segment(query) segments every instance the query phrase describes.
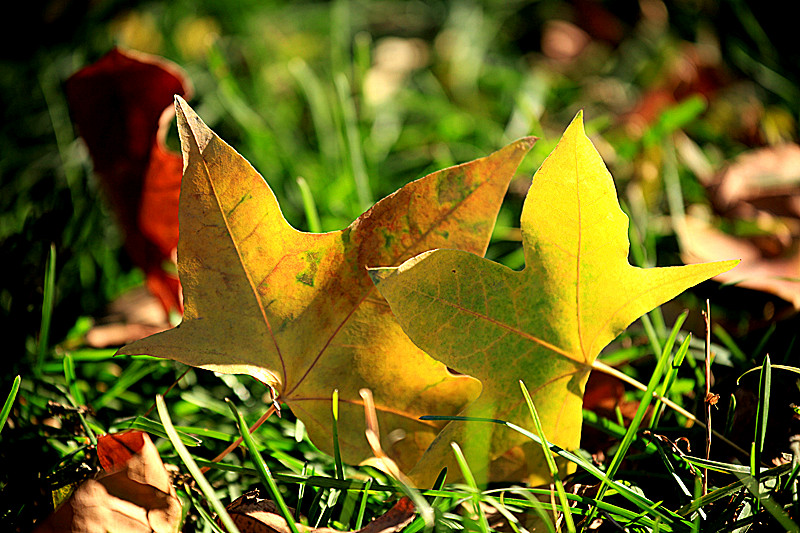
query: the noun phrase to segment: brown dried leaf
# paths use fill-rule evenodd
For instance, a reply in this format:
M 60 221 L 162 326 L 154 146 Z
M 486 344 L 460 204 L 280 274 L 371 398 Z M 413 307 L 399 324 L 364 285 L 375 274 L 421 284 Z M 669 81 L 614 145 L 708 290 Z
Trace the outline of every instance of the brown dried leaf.
M 677 229 L 685 262 L 699 262 L 724 257 L 741 257 L 742 261 L 737 269 L 719 275 L 716 280 L 773 294 L 791 303 L 795 310 L 800 310 L 800 169 L 800 147 L 794 143 L 757 149 L 741 155 L 719 174 L 709 188 L 709 196 L 716 211 L 724 218 L 739 225 L 748 225 L 756 230 L 745 236 L 726 234 L 705 219 L 697 216 L 688 216 Z
M 800 146 L 796 144 L 785 144 L 751 151 L 740 156 L 719 175 L 718 186 L 712 191 L 712 198 L 718 210 L 738 216 L 755 216 L 757 210 L 766 211 L 777 216 L 800 218 Z
M 98 456 L 105 472 L 95 480 L 89 480 L 80 485 L 72 496 L 36 529 L 35 533 L 65 532 L 84 533 L 104 533 L 108 531 L 127 533 L 169 533 L 178 531 L 181 518 L 181 506 L 167 472 L 154 445 L 146 433 L 134 431 L 120 434 L 102 436 L 98 440 Z
M 106 315 L 98 319 L 98 323 L 87 332 L 84 340 L 87 345 L 94 348 L 103 348 L 123 345 L 145 337 L 168 329 L 170 325 L 164 314 L 163 306 L 156 297 L 144 287 L 138 287 L 126 292 L 109 304 Z
M 683 260 L 688 263 L 695 263 L 709 261 L 723 257 L 737 257 L 742 259 L 736 270 L 720 274 L 715 279 L 720 282 L 733 283 L 741 287 L 767 292 L 775 295 L 791 303 L 795 309 L 800 310 L 800 254 L 797 249 L 796 238 L 793 252 L 784 257 L 767 257 L 753 241 L 728 235 L 699 218 L 686 216 L 684 225 L 677 231 L 681 244 Z

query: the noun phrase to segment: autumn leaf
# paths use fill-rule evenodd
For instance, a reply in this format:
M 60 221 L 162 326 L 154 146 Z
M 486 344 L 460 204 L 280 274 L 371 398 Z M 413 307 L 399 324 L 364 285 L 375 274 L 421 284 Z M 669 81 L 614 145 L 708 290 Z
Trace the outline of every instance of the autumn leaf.
M 628 264 L 628 221 L 618 204 L 614 183 L 601 158 L 585 134 L 580 112 L 535 176 L 524 204 L 521 221 L 526 267 L 520 272 L 463 251 L 441 250 L 424 253 L 396 268 L 373 269 L 371 275 L 408 335 L 431 356 L 458 371 L 481 379 L 482 393 L 461 415 L 501 419 L 529 428 L 531 418 L 519 388 L 519 379 L 525 383 L 539 412 L 547 438 L 564 449 L 577 449 L 580 440 L 582 399 L 587 378 L 600 351 L 638 317 L 694 285 L 734 266 L 735 261 L 677 267 L 641 269 Z M 533 485 L 551 481 L 539 447 L 507 428 L 490 423 L 452 421 L 442 431 L 409 476 L 420 486 L 428 486 L 444 465 L 456 476 L 459 471 L 449 445 L 456 441 L 465 450 L 473 472 L 485 479 L 510 480 L 526 477 Z
M 784 144 L 778 146 L 761 148 L 743 153 L 719 173 L 709 184 L 708 193 L 715 210 L 730 227 L 747 228 L 740 234 L 727 234 L 714 225 L 693 206 L 686 217 L 678 218 L 675 225 L 681 246 L 683 260 L 690 263 L 712 260 L 733 256 L 742 258 L 740 266 L 734 271 L 723 273 L 716 277 L 718 281 L 735 284 L 741 287 L 771 293 L 791 303 L 794 311 L 800 310 L 800 172 L 800 145 Z
M 178 240 L 178 205 L 181 176 L 181 157 L 166 148 L 164 142 L 171 115 L 171 106 L 175 93 L 188 97 L 192 89 L 180 68 L 163 58 L 129 50 L 115 48 L 95 63 L 80 70 L 67 80 L 65 88 L 73 120 L 86 144 L 108 200 L 125 235 L 125 247 L 133 262 L 145 271 L 147 287 L 160 301 L 166 311 L 182 311 L 180 286 L 174 272 L 174 253 Z
M 36 528 L 35 533 L 110 531 L 132 533 L 146 532 L 171 533 L 178 531 L 181 521 L 181 504 L 157 450 L 147 434 L 139 431 L 102 436 L 98 440 L 98 457 L 104 471 L 97 479 L 91 479 L 81 484 L 65 503 Z
M 375 205 L 344 230 L 321 234 L 298 232 L 285 221 L 272 190 L 250 164 L 210 130 L 181 98 L 176 105 L 185 165 L 181 196 L 178 268 L 185 295 L 185 318 L 178 327 L 124 347 L 120 354 L 149 354 L 220 372 L 248 374 L 275 387 L 279 396 L 305 424 L 311 439 L 321 449 L 332 452 L 331 399 L 334 388 L 340 391 L 339 435 L 343 459 L 354 464 L 370 456 L 365 438 L 361 388 L 372 389 L 385 437 L 383 447 L 405 469 L 414 464 L 441 426 L 417 419 L 424 414 L 455 414 L 479 393 L 474 378 L 450 374 L 444 365 L 429 358 L 407 338 L 371 282 L 365 267 L 397 265 L 420 252 L 439 247 L 454 247 L 481 254 L 485 251 L 503 195 L 519 163 L 535 140 L 524 138 L 485 158 L 435 173 L 411 183 Z

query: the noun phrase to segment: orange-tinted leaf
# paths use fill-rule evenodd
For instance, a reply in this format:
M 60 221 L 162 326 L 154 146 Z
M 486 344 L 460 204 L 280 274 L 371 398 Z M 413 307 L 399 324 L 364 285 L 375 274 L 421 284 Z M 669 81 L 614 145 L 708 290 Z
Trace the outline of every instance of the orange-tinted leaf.
M 135 431 L 123 434 L 107 435 L 98 439 L 98 453 L 105 472 L 95 480 L 89 480 L 80 485 L 70 498 L 36 529 L 36 533 L 65 532 L 83 533 L 112 531 L 126 533 L 173 533 L 179 530 L 181 515 L 181 506 L 171 482 L 158 453 L 147 434 Z
M 112 471 L 124 467 L 130 460 L 134 456 L 141 453 L 146 441 L 145 440 L 144 433 L 137 431 L 126 432 L 106 435 L 99 438 L 97 448 L 98 459 L 102 468 L 107 471 Z
M 331 395 L 339 389 L 339 434 L 343 460 L 353 463 L 369 457 L 360 388 L 372 389 L 385 438 L 381 445 L 403 469 L 412 466 L 431 441 L 441 425 L 417 420 L 423 414 L 454 414 L 478 394 L 478 382 L 467 376 L 453 376 L 442 364 L 432 360 L 408 339 L 367 276 L 367 265 L 395 265 L 423 251 L 439 247 L 459 248 L 482 254 L 486 248 L 503 195 L 521 159 L 533 145 L 533 138 L 522 139 L 485 158 L 432 174 L 407 185 L 375 205 L 344 230 L 321 234 L 298 232 L 285 221 L 272 190 L 250 164 L 212 132 L 181 98 L 176 105 L 185 161 L 181 198 L 178 268 L 185 295 L 185 318 L 178 327 L 124 347 L 120 353 L 157 355 L 219 372 L 249 374 L 271 385 L 305 425 L 314 444 L 331 453 Z
M 125 246 L 134 263 L 145 271 L 148 287 L 160 300 L 166 310 L 182 310 L 180 286 L 175 275 L 164 264 L 174 261 L 174 251 L 178 241 L 178 203 L 182 162 L 179 155 L 167 150 L 164 144 L 166 129 L 171 119 L 173 95 L 178 94 L 188 96 L 192 89 L 181 70 L 175 65 L 161 58 L 127 50 L 114 49 L 98 61 L 75 74 L 66 82 L 66 93 L 73 119 L 88 148 L 105 193 L 125 234 Z
M 526 265 L 520 272 L 463 251 L 437 250 L 419 255 L 399 267 L 371 269 L 370 273 L 408 335 L 427 353 L 456 370 L 481 379 L 482 395 L 461 413 L 469 416 L 506 420 L 524 427 L 532 427 L 531 417 L 518 385 L 520 379 L 528 388 L 549 441 L 569 450 L 579 447 L 584 388 L 591 369 L 600 351 L 638 317 L 696 284 L 734 266 L 736 261 L 676 267 L 643 269 L 629 265 L 628 219 L 619 207 L 614 183 L 600 156 L 584 132 L 582 117 L 579 113 L 534 177 L 523 207 L 521 226 Z M 409 475 L 419 485 L 428 486 L 444 465 L 456 476 L 460 472 L 449 443 L 459 442 L 474 473 L 483 479 L 512 480 L 526 477 L 533 485 L 551 481 L 540 447 L 520 434 L 502 426 L 488 423 L 455 421 L 447 425 Z

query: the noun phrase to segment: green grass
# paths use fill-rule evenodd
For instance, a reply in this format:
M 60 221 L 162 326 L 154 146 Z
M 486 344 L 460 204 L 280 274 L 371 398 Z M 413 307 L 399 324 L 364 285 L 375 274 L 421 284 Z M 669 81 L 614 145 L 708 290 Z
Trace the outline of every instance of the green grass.
M 164 460 L 183 472 L 177 491 L 188 507 L 185 531 L 235 530 L 224 518 L 222 529 L 212 520 L 224 506 L 253 487 L 269 487 L 285 516 L 306 524 L 353 530 L 387 511 L 406 490 L 372 468 L 347 465 L 316 450 L 291 412 L 271 418 L 250 437 L 247 430 L 270 405 L 269 389 L 247 376 L 222 376 L 149 357 L 113 356 L 114 350 L 86 348 L 85 334 L 109 302 L 144 279 L 122 251 L 123 238 L 104 202 L 85 150 L 70 122 L 62 85 L 67 76 L 104 54 L 116 43 L 163 55 L 185 68 L 196 93 L 190 103 L 205 121 L 265 176 L 295 228 L 326 232 L 346 226 L 371 203 L 427 172 L 482 156 L 525 134 L 541 137 L 519 171 L 530 177 L 578 109 L 584 109 L 587 131 L 598 139 L 631 222 L 631 261 L 645 267 L 681 262 L 670 220 L 683 214 L 687 204 L 709 204 L 698 177 L 704 167 L 715 169 L 755 144 L 797 140 L 797 74 L 788 52 L 772 42 L 769 20 L 736 1 L 717 11 L 685 2 L 667 6 L 667 25 L 633 12 L 614 13 L 624 30 L 615 43 L 596 38 L 572 64 L 543 57 L 539 38 L 547 18 L 576 16 L 573 4 L 559 0 L 539 2 L 236 2 L 149 2 L 133 7 L 94 4 L 59 34 L 56 14 L 47 41 L 0 60 L 0 96 L 7 110 L 1 133 L 0 190 L 0 330 L 4 343 L 0 391 L 7 393 L 0 416 L 0 530 L 27 529 L 96 468 L 95 436 L 136 427 L 152 434 Z M 645 393 L 628 387 L 616 412 L 585 411 L 585 436 L 581 450 L 560 450 L 531 428 L 514 428 L 578 468 L 575 475 L 555 481 L 554 490 L 505 483 L 481 487 L 469 482 L 469 465 L 462 462 L 466 485 L 438 484 L 418 496 L 430 503 L 430 515 L 416 517 L 408 531 L 447 529 L 494 530 L 500 521 L 520 532 L 536 521 L 549 531 L 586 530 L 590 518 L 603 521 L 603 530 L 672 531 L 795 530 L 800 517 L 797 491 L 798 457 L 779 467 L 771 461 L 790 449 L 781 430 L 796 425 L 789 405 L 797 398 L 795 340 L 798 322 L 779 298 L 708 282 L 644 318 L 607 349 L 602 360 L 647 385 Z M 723 74 L 737 81 L 706 98 L 693 97 L 664 109 L 641 131 L 623 120 L 639 97 L 662 84 L 687 43 L 714 48 L 718 39 Z M 744 456 L 715 439 L 710 460 L 701 456 L 706 433 L 650 393 L 654 392 L 696 414 L 704 412 L 702 322 L 698 319 L 708 297 L 713 307 L 714 391 L 722 395 L 711 426 L 754 452 Z M 516 225 L 527 186 L 524 178 L 511 185 L 487 256 L 515 269 L 523 265 Z M 374 63 L 392 46 L 401 46 L 415 60 L 404 70 L 386 74 Z M 209 462 L 239 435 L 246 435 L 247 455 L 234 452 L 218 463 Z M 696 492 L 703 469 L 708 469 L 708 495 Z M 383 96 L 372 83 L 381 76 L 393 84 Z M 753 125 L 740 122 L 747 113 L 760 117 Z M 167 144 L 178 147 L 174 127 Z

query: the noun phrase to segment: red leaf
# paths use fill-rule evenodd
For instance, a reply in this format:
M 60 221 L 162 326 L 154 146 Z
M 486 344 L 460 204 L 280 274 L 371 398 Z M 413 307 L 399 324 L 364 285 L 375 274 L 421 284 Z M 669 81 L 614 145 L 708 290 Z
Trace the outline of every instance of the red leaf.
M 178 240 L 178 205 L 182 167 L 181 156 L 167 150 L 164 143 L 167 127 L 172 118 L 172 105 L 175 94 L 189 97 L 191 88 L 182 71 L 175 65 L 159 57 L 115 48 L 97 62 L 77 72 L 66 83 L 66 92 L 73 119 L 90 152 L 97 173 L 110 203 L 125 234 L 125 247 L 135 264 L 145 271 L 148 289 L 160 300 L 166 311 L 174 309 L 182 312 L 181 290 L 174 268 L 164 266 L 175 262 L 174 255 Z
M 111 471 L 118 469 L 126 465 L 134 455 L 140 453 L 144 444 L 144 433 L 137 431 L 130 431 L 130 432 L 111 434 L 102 436 L 98 438 L 97 450 L 99 462 L 104 470 Z

